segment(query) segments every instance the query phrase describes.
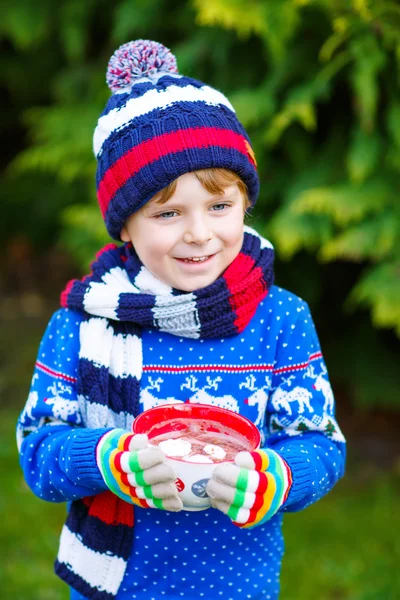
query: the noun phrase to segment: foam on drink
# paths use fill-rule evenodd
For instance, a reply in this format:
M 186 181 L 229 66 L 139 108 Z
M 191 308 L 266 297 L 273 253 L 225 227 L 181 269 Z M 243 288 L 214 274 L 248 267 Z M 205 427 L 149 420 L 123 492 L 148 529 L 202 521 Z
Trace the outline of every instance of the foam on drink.
M 233 461 L 238 452 L 250 450 L 249 443 L 245 438 L 230 428 L 215 422 L 197 419 L 177 419 L 155 425 L 149 433 L 149 438 L 151 445 L 159 447 L 167 456 L 188 462 L 209 463 L 217 463 L 223 461 Z

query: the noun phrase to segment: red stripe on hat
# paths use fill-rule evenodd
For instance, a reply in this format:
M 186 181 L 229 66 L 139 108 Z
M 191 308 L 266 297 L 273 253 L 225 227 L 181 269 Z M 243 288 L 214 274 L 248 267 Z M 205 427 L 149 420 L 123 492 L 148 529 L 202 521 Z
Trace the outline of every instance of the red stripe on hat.
M 209 127 L 207 128 L 191 128 L 163 134 L 145 141 L 134 147 L 121 157 L 107 170 L 99 184 L 98 195 L 101 212 L 104 217 L 110 202 L 118 190 L 122 186 L 143 167 L 167 155 L 193 148 L 203 148 L 211 146 L 233 148 L 245 155 L 255 167 L 255 162 L 249 154 L 246 145 L 247 141 L 245 137 L 230 130 Z

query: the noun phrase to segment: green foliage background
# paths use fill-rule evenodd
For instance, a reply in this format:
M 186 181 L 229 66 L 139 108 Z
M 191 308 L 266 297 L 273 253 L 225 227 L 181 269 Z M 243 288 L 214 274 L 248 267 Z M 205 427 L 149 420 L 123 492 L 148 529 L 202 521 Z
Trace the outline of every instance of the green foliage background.
M 6 107 L 0 120 L 4 140 L 3 173 L 0 198 L 5 216 L 0 225 L 1 241 L 22 234 L 41 252 L 57 244 L 71 253 L 84 270 L 99 247 L 108 241 L 96 202 L 94 180 L 96 166 L 91 147 L 92 133 L 109 94 L 104 80 L 107 61 L 116 47 L 130 39 L 145 38 L 160 40 L 175 52 L 181 72 L 198 78 L 222 90 L 230 98 L 253 141 L 261 179 L 261 195 L 251 223 L 274 242 L 277 252 L 277 281 L 304 297 L 312 306 L 334 380 L 349 387 L 355 405 L 400 407 L 395 335 L 400 336 L 400 92 L 400 5 L 394 0 L 124 0 L 64 0 L 55 4 L 49 0 L 1 0 L 2 18 L 0 24 L 3 64 L 0 76 Z M 388 329 L 386 334 L 372 327 Z
M 37 260 L 56 272 L 58 263 L 44 260 L 54 249 L 73 258 L 77 271 L 85 271 L 99 247 L 108 242 L 95 197 L 95 162 L 92 152 L 92 132 L 109 95 L 105 82 L 106 63 L 117 46 L 135 38 L 156 39 L 174 51 L 181 73 L 203 80 L 224 92 L 234 105 L 254 144 L 262 184 L 260 198 L 250 224 L 272 240 L 277 251 L 276 281 L 309 301 L 319 333 L 338 402 L 339 419 L 349 439 L 349 475 L 322 501 L 298 515 L 289 515 L 285 523 L 286 551 L 282 576 L 282 598 L 289 600 L 395 600 L 400 597 L 398 521 L 399 451 L 394 446 L 386 453 L 388 414 L 395 437 L 400 410 L 398 357 L 400 330 L 400 6 L 398 0 L 113 0 L 0 0 L 0 71 L 1 201 L 0 238 L 4 262 L 10 261 L 7 249 L 16 240 L 27 241 L 35 251 Z M 0 298 L 0 477 L 7 494 L 0 493 L 0 509 L 6 517 L 0 531 L 0 588 L 5 598 L 49 600 L 67 598 L 67 590 L 50 572 L 66 507 L 52 507 L 32 497 L 18 468 L 13 432 L 16 417 L 25 402 L 34 358 L 44 325 L 44 315 L 35 316 L 36 295 L 29 293 L 23 303 L 28 319 L 12 313 L 14 299 Z M 56 274 L 43 272 L 37 288 L 48 292 Z M 354 421 L 360 422 L 358 442 L 354 438 Z M 32 523 L 41 526 L 32 536 Z M 0 263 L 0 286 L 4 266 Z

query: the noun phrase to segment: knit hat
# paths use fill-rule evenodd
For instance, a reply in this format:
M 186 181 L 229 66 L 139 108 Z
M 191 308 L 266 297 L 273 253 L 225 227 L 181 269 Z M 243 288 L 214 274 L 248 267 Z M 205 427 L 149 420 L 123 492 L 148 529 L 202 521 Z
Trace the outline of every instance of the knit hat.
M 182 174 L 205 168 L 225 168 L 236 172 L 246 184 L 250 201 L 253 206 L 257 198 L 259 185 L 255 158 L 248 135 L 239 121 L 231 104 L 223 94 L 199 81 L 179 74 L 175 57 L 168 48 L 157 42 L 146 40 L 136 40 L 125 44 L 117 49 L 109 61 L 106 80 L 112 94 L 98 121 L 93 140 L 94 152 L 98 162 L 96 181 L 99 204 L 109 234 L 115 239 L 120 240 L 120 232 L 127 218 L 139 209 L 155 195 Z

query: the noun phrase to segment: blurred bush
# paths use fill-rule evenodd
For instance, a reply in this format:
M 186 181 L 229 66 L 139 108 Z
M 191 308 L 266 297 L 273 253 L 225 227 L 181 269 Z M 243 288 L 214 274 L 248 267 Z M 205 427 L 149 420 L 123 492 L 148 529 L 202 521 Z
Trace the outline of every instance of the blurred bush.
M 359 405 L 399 406 L 397 366 L 393 351 L 393 340 L 374 333 L 363 316 L 368 308 L 375 326 L 394 330 L 400 337 L 400 93 L 400 5 L 392 0 L 195 0 L 184 2 L 160 0 L 117 0 L 113 3 L 102 0 L 66 0 L 56 5 L 49 0 L 4 1 L 0 31 L 4 67 L 0 74 L 7 110 L 0 115 L 1 131 L 7 141 L 3 159 L 7 166 L 0 194 L 6 217 L 0 226 L 1 241 L 22 231 L 38 248 L 46 249 L 56 242 L 67 248 L 84 270 L 99 247 L 108 241 L 95 198 L 95 162 L 91 147 L 93 129 L 109 95 L 104 78 L 108 59 L 118 45 L 135 38 L 159 39 L 176 54 L 181 72 L 212 84 L 228 95 L 250 135 L 256 152 L 262 185 L 260 199 L 252 220 L 255 227 L 273 240 L 277 250 L 281 281 L 319 308 L 319 320 L 330 361 L 337 376 L 353 386 L 352 394 Z M 358 307 L 358 317 L 349 319 L 346 312 Z M 321 264 L 316 267 L 310 256 L 316 256 Z

